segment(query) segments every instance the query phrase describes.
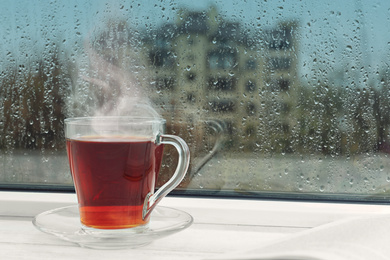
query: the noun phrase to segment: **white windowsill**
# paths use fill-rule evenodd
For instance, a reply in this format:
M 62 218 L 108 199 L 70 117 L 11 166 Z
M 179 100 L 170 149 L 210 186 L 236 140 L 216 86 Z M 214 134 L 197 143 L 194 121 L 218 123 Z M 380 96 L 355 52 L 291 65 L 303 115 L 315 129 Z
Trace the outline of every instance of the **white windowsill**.
M 282 201 L 218 199 L 171 197 L 164 198 L 160 205 L 184 210 L 194 217 L 194 222 L 191 227 L 181 232 L 159 240 L 147 246 L 136 249 L 100 251 L 82 248 L 36 230 L 31 223 L 32 217 L 44 211 L 76 203 L 76 194 L 11 192 L 0 192 L 0 223 L 0 247 L 0 259 L 42 259 L 55 257 L 57 259 L 94 259 L 98 257 L 110 259 L 130 259 L 135 256 L 139 259 L 201 259 L 216 256 L 225 253 L 252 247 L 273 241 L 305 230 L 348 217 L 377 214 L 390 214 L 390 207 L 385 205 L 376 205 L 337 203 L 290 202 Z

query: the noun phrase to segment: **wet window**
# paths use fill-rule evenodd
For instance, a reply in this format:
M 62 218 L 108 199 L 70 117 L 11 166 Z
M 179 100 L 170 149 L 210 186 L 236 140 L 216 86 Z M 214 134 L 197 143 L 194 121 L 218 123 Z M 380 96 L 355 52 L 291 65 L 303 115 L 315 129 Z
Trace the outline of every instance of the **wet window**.
M 125 115 L 133 113 L 135 107 L 156 113 L 167 120 L 167 132 L 183 137 L 191 149 L 191 162 L 188 174 L 176 192 L 183 194 L 202 194 L 227 196 L 388 201 L 390 192 L 390 55 L 389 3 L 385 1 L 266 1 L 153 1 L 33 1 L 5 1 L 0 11 L 1 42 L 0 47 L 0 182 L 1 188 L 59 189 L 72 190 L 72 182 L 65 150 L 64 119 L 68 117 L 103 115 Z M 174 151 L 166 150 L 158 185 L 168 179 L 176 162 Z
M 157 50 L 151 51 L 149 55 L 150 61 L 151 64 L 157 67 L 172 67 L 174 64 L 174 59 L 173 55 L 169 50 L 165 49 L 161 49 Z
M 245 86 L 246 90 L 246 91 L 250 92 L 254 92 L 256 89 L 256 83 L 254 81 L 250 80 L 248 80 Z
M 229 51 L 221 49 L 210 53 L 208 56 L 208 61 L 210 70 L 211 69 L 226 69 L 233 68 L 233 67 L 235 63 L 235 53 L 233 53 Z
M 270 70 L 286 70 L 290 69 L 291 65 L 291 60 L 290 58 L 280 57 L 273 57 L 269 59 L 268 62 L 267 66 L 268 66 Z
M 213 90 L 228 91 L 233 91 L 235 87 L 235 79 L 231 77 L 218 77 L 216 78 L 210 78 L 208 84 L 208 88 L 211 92 Z
M 253 59 L 248 59 L 250 60 L 247 60 L 246 64 L 246 68 L 249 70 L 255 70 L 257 67 L 257 61 Z
M 224 100 L 222 101 L 214 101 L 210 102 L 210 107 L 211 107 L 213 112 L 233 112 L 235 107 L 235 105 L 234 101 L 230 100 Z
M 174 90 L 175 86 L 175 79 L 171 77 L 166 77 L 162 78 L 157 78 L 155 82 L 152 82 L 155 84 L 157 91 L 166 90 L 170 91 Z

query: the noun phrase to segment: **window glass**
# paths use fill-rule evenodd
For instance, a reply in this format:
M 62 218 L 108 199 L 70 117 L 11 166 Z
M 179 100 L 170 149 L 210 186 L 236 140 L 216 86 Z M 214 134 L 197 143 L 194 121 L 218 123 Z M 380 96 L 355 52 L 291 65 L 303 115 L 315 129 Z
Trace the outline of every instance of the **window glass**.
M 351 200 L 387 200 L 390 192 L 390 73 L 389 66 L 390 44 L 390 2 L 353 0 L 339 1 L 242 1 L 234 0 L 194 1 L 106 1 L 102 0 L 64 1 L 15 1 L 5 0 L 0 11 L 0 26 L 2 33 L 0 48 L 0 184 L 2 188 L 73 189 L 65 148 L 63 119 L 68 117 L 102 115 L 127 115 L 137 103 L 146 109 L 151 107 L 167 120 L 167 132 L 183 137 L 190 147 L 192 157 L 189 173 L 176 192 L 184 194 L 229 195 L 235 196 Z M 175 150 L 166 149 L 158 186 L 168 180 L 176 163 Z

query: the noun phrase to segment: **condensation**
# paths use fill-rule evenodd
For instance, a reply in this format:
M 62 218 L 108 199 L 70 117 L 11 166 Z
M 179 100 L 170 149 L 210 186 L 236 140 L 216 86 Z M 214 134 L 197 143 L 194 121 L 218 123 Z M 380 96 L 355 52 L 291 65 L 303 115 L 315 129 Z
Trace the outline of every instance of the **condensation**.
M 177 190 L 196 193 L 249 196 L 306 197 L 321 196 L 328 198 L 386 199 L 389 193 L 390 171 L 390 108 L 390 78 L 388 61 L 390 54 L 389 3 L 360 1 L 333 2 L 291 1 L 212 1 L 207 3 L 190 1 L 87 1 L 51 2 L 9 1 L 0 12 L 0 25 L 2 36 L 0 67 L 0 182 L 3 187 L 15 185 L 63 185 L 71 188 L 72 184 L 65 148 L 64 121 L 66 117 L 144 113 L 162 116 L 167 120 L 167 132 L 183 137 L 190 146 L 192 159 L 189 173 Z M 166 148 L 159 185 L 168 180 L 176 164 L 176 152 Z

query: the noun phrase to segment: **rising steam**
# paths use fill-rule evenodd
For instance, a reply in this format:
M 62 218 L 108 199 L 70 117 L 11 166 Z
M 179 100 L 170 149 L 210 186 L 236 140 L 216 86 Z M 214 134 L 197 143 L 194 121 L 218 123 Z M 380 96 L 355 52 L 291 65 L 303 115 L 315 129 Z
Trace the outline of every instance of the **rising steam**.
M 71 104 L 69 114 L 72 116 L 125 116 L 130 115 L 160 117 L 148 97 L 149 82 L 146 66 L 142 66 L 142 58 L 136 50 L 128 41 L 123 41 L 123 35 L 120 37 L 114 37 L 116 41 L 111 40 L 109 45 L 99 43 L 99 52 L 89 40 L 85 42 L 85 51 L 87 60 L 86 64 L 87 68 L 78 76 L 77 84 L 73 88 L 73 94 L 70 101 Z

